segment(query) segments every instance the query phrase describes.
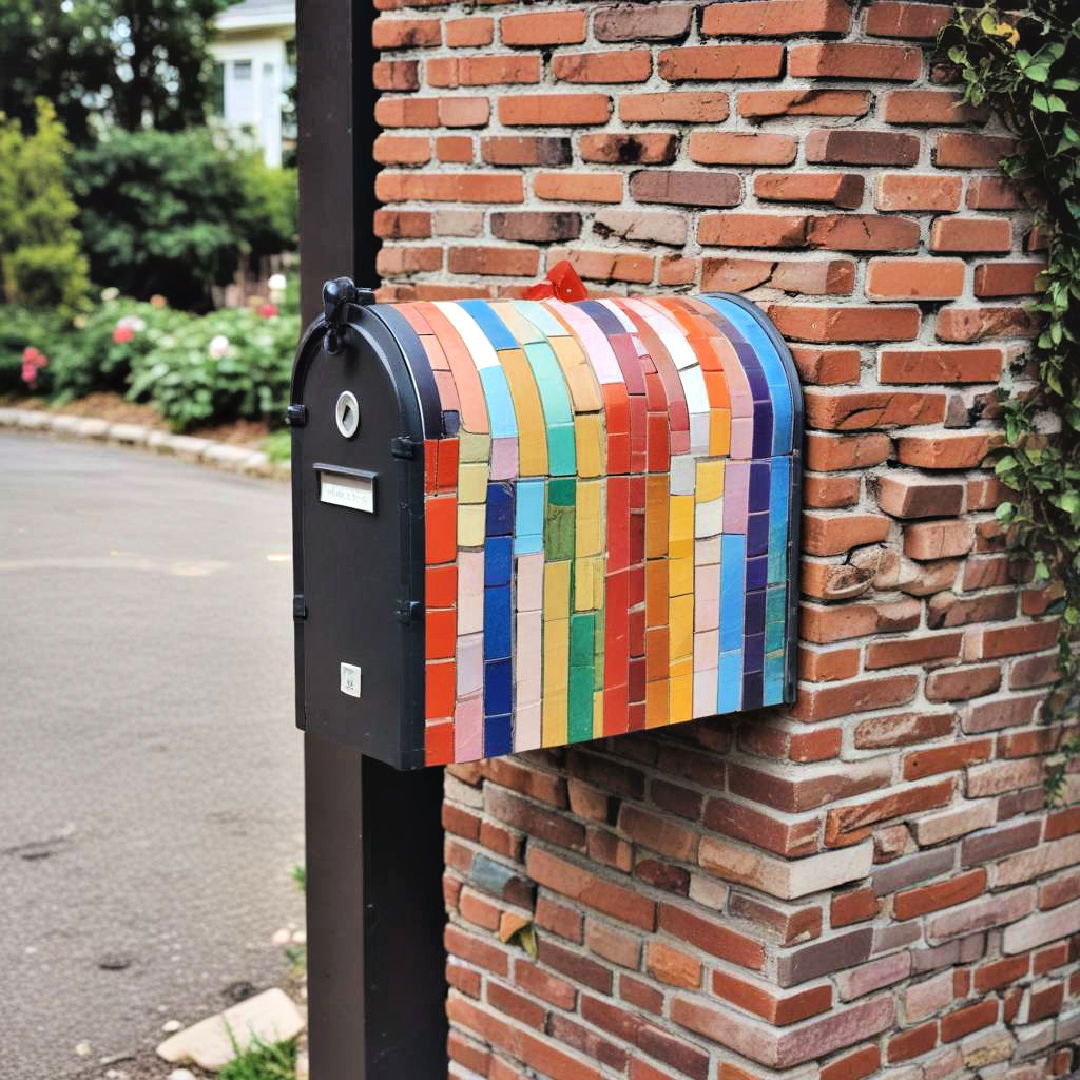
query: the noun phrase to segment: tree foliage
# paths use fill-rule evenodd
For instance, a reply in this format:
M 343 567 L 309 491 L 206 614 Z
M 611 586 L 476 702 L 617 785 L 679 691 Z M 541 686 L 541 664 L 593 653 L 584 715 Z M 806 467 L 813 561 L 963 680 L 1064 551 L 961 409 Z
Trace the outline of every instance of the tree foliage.
M 1027 357 L 1035 374 L 1035 385 L 1003 391 L 1008 450 L 997 460 L 997 474 L 1016 496 L 999 507 L 997 516 L 1032 562 L 1037 583 L 1060 582 L 1061 597 L 1049 612 L 1061 614 L 1060 661 L 1061 679 L 1048 704 L 1048 717 L 1068 725 L 1075 723 L 1080 692 L 1080 660 L 1074 647 L 1080 617 L 1080 26 L 1074 0 L 1035 0 L 1022 10 L 987 3 L 978 8 L 960 8 L 943 34 L 943 45 L 963 80 L 965 102 L 992 107 L 1019 139 L 1016 151 L 1002 162 L 1003 171 L 1019 183 L 1035 202 L 1039 229 L 1048 243 L 1048 265 L 1040 280 L 1040 294 L 1031 307 L 1040 318 L 1040 331 Z M 1061 792 L 1069 762 L 1080 750 L 1080 739 L 1074 734 L 1065 738 L 1061 760 L 1051 769 L 1047 784 L 1052 798 Z
M 26 135 L 20 122 L 0 116 L 0 265 L 5 299 L 29 308 L 47 308 L 71 316 L 84 305 L 88 290 L 87 262 L 81 251 L 81 237 L 74 224 L 77 209 L 66 186 L 66 171 L 70 148 L 51 102 L 39 98 L 36 107 L 36 132 Z
M 202 128 L 180 132 L 112 132 L 95 145 L 77 151 L 73 161 L 73 188 L 81 209 L 80 223 L 91 258 L 92 280 L 142 300 L 161 293 L 177 308 L 205 310 L 211 306 L 211 286 L 231 282 L 241 254 L 281 251 L 295 246 L 295 176 L 278 170 L 267 170 L 254 153 L 237 149 Z
M 230 0 L 45 0 L 4 0 L 0 7 L 0 110 L 30 126 L 35 120 L 34 98 L 41 95 L 53 101 L 71 139 L 79 145 L 91 138 L 94 115 L 132 131 L 144 126 L 174 131 L 205 120 L 209 80 L 209 46 L 215 16 Z

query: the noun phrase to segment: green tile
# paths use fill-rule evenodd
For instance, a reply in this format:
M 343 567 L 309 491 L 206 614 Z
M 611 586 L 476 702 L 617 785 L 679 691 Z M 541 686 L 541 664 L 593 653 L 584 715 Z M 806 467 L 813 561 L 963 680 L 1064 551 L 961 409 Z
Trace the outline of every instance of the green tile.
M 545 513 L 544 544 L 546 558 L 551 561 L 573 558 L 575 553 L 575 502 L 576 482 L 570 479 L 559 479 L 547 481 Z

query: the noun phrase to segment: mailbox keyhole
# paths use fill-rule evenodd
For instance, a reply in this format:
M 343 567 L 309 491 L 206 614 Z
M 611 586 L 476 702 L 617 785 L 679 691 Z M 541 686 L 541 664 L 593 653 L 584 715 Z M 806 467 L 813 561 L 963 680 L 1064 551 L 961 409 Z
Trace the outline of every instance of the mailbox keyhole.
M 340 394 L 335 407 L 335 417 L 336 425 L 341 435 L 347 439 L 353 437 L 359 428 L 360 418 L 359 406 L 355 395 L 350 391 L 345 390 Z

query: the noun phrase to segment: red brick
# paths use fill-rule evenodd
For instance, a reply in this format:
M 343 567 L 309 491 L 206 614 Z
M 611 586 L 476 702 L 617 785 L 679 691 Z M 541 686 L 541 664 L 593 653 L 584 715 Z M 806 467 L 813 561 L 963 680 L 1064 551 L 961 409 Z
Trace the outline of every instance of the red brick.
M 660 164 L 673 162 L 677 149 L 678 141 L 676 136 L 669 134 L 592 134 L 582 136 L 579 140 L 579 150 L 584 161 L 618 164 Z
M 572 984 L 545 971 L 536 964 L 519 959 L 514 966 L 514 977 L 517 984 L 531 994 L 559 1008 L 574 1010 L 577 998 L 577 990 Z
M 559 53 L 553 58 L 552 69 L 554 76 L 563 82 L 584 83 L 614 83 L 641 82 L 648 79 L 652 71 L 652 55 L 649 49 L 634 49 L 630 50 L 575 54 Z
M 938 136 L 934 157 L 936 166 L 944 168 L 997 168 L 1002 158 L 1012 153 L 1015 147 L 1015 139 L 970 133 L 950 132 Z
M 791 351 L 802 382 L 817 385 L 831 385 L 858 382 L 861 368 L 861 353 L 855 349 L 823 349 L 795 346 Z
M 502 42 L 507 45 L 518 46 L 532 46 L 583 43 L 586 32 L 586 13 L 581 8 L 570 8 L 561 10 L 547 10 L 536 13 L 505 15 L 500 20 L 500 33 Z
M 878 914 L 881 908 L 881 902 L 871 888 L 866 887 L 845 893 L 834 894 L 831 900 L 830 911 L 830 925 L 835 928 L 843 927 L 872 919 Z
M 446 44 L 451 47 L 476 47 L 491 44 L 494 38 L 494 19 L 487 17 L 466 17 L 446 20 L 445 25 Z
M 953 780 L 947 779 L 933 783 L 896 790 L 886 795 L 854 806 L 833 809 L 828 812 L 826 822 L 826 844 L 831 847 L 854 844 L 865 838 L 870 832 L 869 826 L 889 819 L 943 806 L 950 801 L 953 789 Z
M 860 43 L 827 43 L 794 44 L 789 50 L 788 73 L 795 77 L 824 77 L 913 81 L 921 76 L 923 64 L 922 49 L 913 46 Z
M 847 513 L 836 515 L 805 513 L 803 517 L 803 536 L 804 552 L 813 555 L 833 555 L 843 553 L 858 545 L 878 542 L 886 539 L 890 524 L 889 519 L 881 515 L 852 515 Z
M 920 141 L 915 135 L 886 132 L 870 132 L 859 130 L 820 129 L 811 132 L 805 141 L 806 162 L 813 164 L 841 164 L 911 166 L 919 160 Z
M 541 172 L 534 177 L 534 192 L 539 199 L 618 203 L 622 198 L 622 175 L 618 173 L 577 173 L 568 172 Z
M 867 296 L 872 299 L 891 300 L 920 300 L 951 299 L 963 293 L 966 270 L 964 262 L 959 259 L 876 258 L 869 261 L 866 288 Z
M 644 169 L 632 174 L 630 182 L 630 194 L 636 201 L 644 203 L 660 203 L 698 207 L 728 207 L 738 205 L 741 199 L 741 182 L 738 174 L 725 172 L 686 171 L 675 169 Z
M 916 38 L 933 39 L 952 16 L 953 10 L 951 5 L 909 2 L 905 0 L 877 0 L 867 9 L 866 32 L 871 35 L 909 39 Z
M 919 308 L 912 306 L 881 307 L 849 305 L 841 307 L 822 307 L 794 306 L 775 303 L 768 305 L 767 312 L 780 332 L 797 340 L 826 343 L 892 341 L 914 340 L 921 322 Z
M 945 772 L 956 771 L 975 763 L 987 760 L 990 756 L 992 744 L 990 739 L 959 742 L 952 745 L 918 750 L 906 755 L 904 759 L 904 779 L 913 780 Z
M 770 201 L 826 204 L 842 208 L 855 208 L 861 204 L 864 190 L 864 179 L 860 174 L 828 173 L 773 173 L 763 172 L 754 175 L 754 193 L 759 199 Z
M 762 944 L 736 931 L 720 922 L 701 917 L 686 909 L 667 903 L 661 903 L 659 910 L 659 928 L 677 938 L 712 955 L 749 969 L 760 970 L 765 963 L 765 950 Z
M 961 519 L 943 521 L 923 522 L 906 525 L 904 529 L 904 551 L 907 556 L 917 560 L 924 561 L 965 555 L 971 550 L 974 540 L 974 528 L 971 522 Z
M 713 995 L 761 1017 L 771 1024 L 781 1026 L 804 1020 L 828 1010 L 832 1004 L 832 989 L 827 983 L 780 996 L 770 987 L 733 975 L 721 970 L 715 970 L 712 977 L 711 988 Z
M 950 735 L 955 729 L 956 717 L 954 713 L 916 713 L 895 714 L 865 719 L 859 723 L 854 732 L 854 744 L 857 749 L 879 749 L 913 744 Z
M 702 964 L 686 953 L 659 941 L 649 943 L 647 955 L 647 969 L 651 975 L 659 981 L 668 985 L 697 989 L 701 984 Z
M 929 634 L 921 636 L 907 636 L 900 640 L 874 642 L 867 646 L 866 657 L 866 666 L 868 670 L 927 663 L 934 661 L 959 658 L 963 635 L 958 633 L 946 634 Z
M 787 90 L 755 90 L 738 93 L 737 109 L 740 116 L 759 119 L 783 116 L 812 115 L 817 116 L 864 116 L 870 109 L 870 95 L 865 91 L 832 89 L 802 88 Z
M 847 33 L 851 22 L 851 10 L 845 0 L 738 0 L 738 2 L 718 3 L 706 7 L 702 17 L 702 34 L 709 36 L 755 36 L 778 37 L 818 33 Z
M 956 469 L 977 467 L 985 457 L 991 447 L 990 437 L 985 434 L 956 434 L 944 432 L 936 435 L 900 435 L 897 441 L 897 455 L 900 463 L 933 469 Z
M 995 692 L 999 689 L 1001 678 L 1000 666 L 994 665 L 979 667 L 967 666 L 935 672 L 928 676 L 925 692 L 929 701 L 946 701 L 965 700 Z
M 874 202 L 876 209 L 884 211 L 951 211 L 959 209 L 963 182 L 961 177 L 908 174 L 885 174 L 878 178 Z
M 951 1042 L 996 1023 L 998 1019 L 999 1003 L 997 999 L 992 997 L 981 1002 L 958 1009 L 941 1017 L 941 1042 Z
M 821 508 L 838 508 L 853 505 L 859 501 L 861 486 L 860 478 L 856 476 L 846 476 L 840 477 L 810 474 L 805 476 L 803 490 L 804 506 Z
M 491 232 L 496 236 L 506 240 L 545 243 L 568 240 L 577 236 L 581 230 L 581 214 L 569 211 L 550 212 L 536 211 L 496 212 L 490 215 Z
M 956 252 L 1009 251 L 1011 245 L 1011 224 L 1007 218 L 937 218 L 931 227 L 930 246 L 931 251 Z
M 974 293 L 980 297 L 992 297 L 1036 294 L 1040 291 L 1039 276 L 1046 267 L 1043 261 L 1026 262 L 1001 262 L 985 263 L 976 267 L 974 279 Z
M 528 166 L 533 165 L 552 166 L 569 164 L 572 156 L 571 140 L 567 138 L 543 136 L 488 136 L 481 139 L 481 155 L 485 163 L 504 166 Z
M 426 62 L 425 71 L 429 86 L 444 88 L 456 88 L 460 86 L 479 86 L 503 84 L 521 84 L 536 83 L 540 81 L 542 65 L 539 55 L 510 54 L 473 57 L 451 57 L 431 59 Z
M 655 922 L 655 904 L 630 888 L 603 879 L 589 871 L 530 845 L 526 855 L 526 867 L 530 876 L 540 884 L 615 918 L 647 930 L 652 930 Z
M 985 118 L 985 110 L 981 111 L 962 104 L 962 95 L 955 91 L 921 90 L 894 90 L 885 95 L 884 116 L 887 123 L 928 125 L 961 124 Z
M 509 249 L 493 247 L 454 247 L 448 251 L 448 270 L 452 273 L 475 275 L 536 276 L 539 263 L 539 252 L 532 250 L 519 248 Z
M 1039 320 L 1020 306 L 1002 307 L 985 307 L 973 308 L 946 307 L 940 312 L 935 330 L 936 337 L 943 342 L 970 343 L 997 337 L 1033 337 Z
M 655 3 L 647 5 L 624 5 L 599 8 L 594 15 L 593 33 L 598 40 L 608 42 L 657 40 L 671 40 L 685 37 L 689 31 L 693 18 L 694 6 L 687 3 Z
M 729 133 L 714 133 L 694 132 L 689 139 L 689 155 L 691 160 L 703 164 L 741 164 L 782 165 L 793 163 L 796 153 L 796 141 L 793 136 L 774 134 Z
M 376 62 L 372 69 L 374 87 L 382 91 L 412 91 L 420 88 L 419 60 L 390 60 Z
M 821 1069 L 820 1080 L 863 1080 L 876 1074 L 881 1064 L 881 1051 L 877 1045 L 869 1045 L 841 1059 L 832 1061 Z
M 819 650 L 807 646 L 799 648 L 799 677 L 807 681 L 816 682 L 844 680 L 855 676 L 860 670 L 860 650 L 856 648 L 845 648 L 826 650 Z
M 383 50 L 402 48 L 436 46 L 442 42 L 441 19 L 394 19 L 379 17 L 372 25 L 372 42 L 375 48 Z
M 918 677 L 914 675 L 894 675 L 875 679 L 861 678 L 851 683 L 827 685 L 799 692 L 795 705 L 791 707 L 792 715 L 806 721 L 817 721 L 837 718 L 846 715 L 902 705 L 912 700 L 918 688 Z
M 501 123 L 510 126 L 581 126 L 606 123 L 612 113 L 612 103 L 609 95 L 598 93 L 556 93 L 534 95 L 516 94 L 500 97 L 498 101 L 498 113 Z
M 903 384 L 966 383 L 993 383 L 999 380 L 1003 365 L 1003 351 L 999 348 L 939 348 L 933 349 L 882 349 L 880 356 L 880 377 L 882 382 Z
M 877 501 L 881 509 L 892 516 L 904 519 L 958 515 L 963 509 L 966 489 L 962 483 L 921 476 L 900 471 L 895 473 L 884 473 L 874 481 L 873 486 Z
M 603 959 L 619 966 L 636 969 L 640 963 L 642 943 L 639 935 L 590 919 L 586 919 L 585 930 L 585 946 Z
M 983 210 L 998 210 L 1019 209 L 1025 205 L 1019 184 L 1003 176 L 975 176 L 969 181 L 966 204 L 970 209 Z
M 886 1048 L 886 1059 L 891 1064 L 906 1061 L 927 1053 L 938 1044 L 938 1024 L 936 1020 L 930 1023 L 904 1031 L 888 1040 Z
M 1006 958 L 980 965 L 974 972 L 974 987 L 977 992 L 983 993 L 1006 986 L 1021 979 L 1027 974 L 1031 958 L 1026 954 L 1018 956 Z
M 784 46 L 777 44 L 725 44 L 719 45 L 685 46 L 662 50 L 658 55 L 657 72 L 666 81 L 762 79 L 775 78 L 780 74 L 784 57 Z
M 626 123 L 648 123 L 653 122 L 676 123 L 718 123 L 727 119 L 730 111 L 728 95 L 723 92 L 700 92 L 624 93 L 619 96 L 619 116 Z

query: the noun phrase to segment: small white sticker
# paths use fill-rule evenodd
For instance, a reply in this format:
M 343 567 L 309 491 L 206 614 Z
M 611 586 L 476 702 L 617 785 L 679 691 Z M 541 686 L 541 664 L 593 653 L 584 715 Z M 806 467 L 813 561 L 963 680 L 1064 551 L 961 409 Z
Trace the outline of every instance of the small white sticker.
M 360 477 L 322 473 L 320 485 L 320 499 L 325 502 L 370 513 L 374 513 L 374 478 Z
M 357 698 L 361 697 L 361 667 L 341 661 L 340 668 L 340 689 L 342 693 Z

